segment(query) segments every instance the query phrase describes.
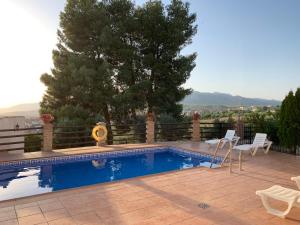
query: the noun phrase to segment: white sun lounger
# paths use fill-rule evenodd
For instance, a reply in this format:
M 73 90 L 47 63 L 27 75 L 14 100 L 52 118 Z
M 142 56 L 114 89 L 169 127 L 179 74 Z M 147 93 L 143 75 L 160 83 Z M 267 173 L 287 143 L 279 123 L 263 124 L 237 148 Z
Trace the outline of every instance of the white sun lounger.
M 295 181 L 300 191 L 300 176 L 296 176 L 298 177 L 292 177 L 291 180 Z
M 259 149 L 263 149 L 263 150 L 266 155 L 269 151 L 272 144 L 272 142 L 267 140 L 267 134 L 263 133 L 256 133 L 254 140 L 252 144 L 248 144 L 238 145 L 233 147 L 233 150 L 239 151 L 239 163 L 240 171 L 242 168 L 242 153 L 243 151 L 247 151 L 251 153 L 252 156 L 254 156 L 258 150 Z
M 249 151 L 253 157 L 256 153 L 257 153 L 258 149 L 262 149 L 266 155 L 268 153 L 272 144 L 272 142 L 268 140 L 267 139 L 267 134 L 263 133 L 256 133 L 254 140 L 252 144 L 248 144 L 238 145 L 233 148 L 234 150 L 245 151 Z
M 293 207 L 300 207 L 300 191 L 297 191 L 293 189 L 283 187 L 278 185 L 275 185 L 267 189 L 256 191 L 256 194 L 261 197 L 262 202 L 268 213 L 269 213 L 282 218 L 285 218 L 286 216 L 290 211 Z M 270 198 L 273 199 L 280 201 L 286 202 L 288 205 L 287 209 L 284 211 L 278 210 L 271 207 L 269 201 Z M 296 181 L 299 188 L 300 188 L 299 183 L 300 185 L 300 176 L 298 177 L 293 177 L 292 180 Z
M 229 141 L 233 142 L 233 146 L 235 146 L 237 143 L 239 139 L 239 137 L 235 136 L 235 130 L 227 130 L 227 131 L 224 138 L 220 139 L 216 139 L 206 140 L 205 143 L 209 145 L 209 149 L 210 148 L 215 145 L 222 145 L 218 147 L 221 149 L 222 149 L 228 141 Z

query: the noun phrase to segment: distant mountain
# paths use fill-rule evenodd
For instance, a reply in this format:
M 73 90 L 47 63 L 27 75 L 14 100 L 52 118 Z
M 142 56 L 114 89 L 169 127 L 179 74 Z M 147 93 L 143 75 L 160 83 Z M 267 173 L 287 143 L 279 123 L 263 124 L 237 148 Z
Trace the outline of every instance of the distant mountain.
M 272 100 L 257 98 L 248 98 L 239 96 L 235 96 L 228 94 L 215 92 L 213 93 L 202 92 L 194 91 L 194 92 L 185 98 L 182 102 L 182 104 L 187 105 L 211 106 L 219 105 L 232 107 L 237 106 L 276 106 L 281 104 L 281 102 L 277 100 Z
M 39 117 L 39 103 L 29 103 L 25 104 L 22 104 L 14 106 L 7 108 L 0 108 L 0 116 L 16 116 L 35 117 Z
M 182 102 L 182 104 L 186 105 L 209 106 L 226 106 L 230 107 L 239 106 L 276 106 L 281 104 L 281 102 L 277 100 L 271 100 L 256 98 L 247 98 L 239 96 L 235 96 L 228 94 L 213 92 L 215 93 L 209 93 L 194 91 L 191 95 L 187 96 Z M 39 103 L 29 103 L 27 104 L 22 104 L 7 108 L 0 108 L 0 116 L 16 116 L 35 117 L 39 117 Z

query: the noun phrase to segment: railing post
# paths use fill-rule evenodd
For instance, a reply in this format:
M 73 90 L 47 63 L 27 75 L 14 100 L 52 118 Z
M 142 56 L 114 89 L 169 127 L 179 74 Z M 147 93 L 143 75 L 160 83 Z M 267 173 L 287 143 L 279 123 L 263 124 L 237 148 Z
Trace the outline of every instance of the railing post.
M 245 129 L 244 124 L 244 122 L 240 117 L 239 115 L 238 118 L 236 125 L 236 127 L 237 135 L 241 138 L 239 139 L 244 140 L 244 129 L 245 131 L 244 127 Z
M 146 144 L 147 142 L 149 144 L 154 143 L 154 137 L 155 125 L 154 114 L 151 112 L 150 111 L 147 115 L 146 124 Z
M 42 151 L 51 151 L 53 148 L 53 124 L 51 123 L 54 119 L 54 117 L 50 114 L 43 114 L 41 117 L 44 123 L 43 130 L 43 146 Z
M 197 141 L 197 142 L 201 140 L 200 133 L 200 114 L 198 112 L 194 112 L 193 114 L 192 127 L 192 141 Z

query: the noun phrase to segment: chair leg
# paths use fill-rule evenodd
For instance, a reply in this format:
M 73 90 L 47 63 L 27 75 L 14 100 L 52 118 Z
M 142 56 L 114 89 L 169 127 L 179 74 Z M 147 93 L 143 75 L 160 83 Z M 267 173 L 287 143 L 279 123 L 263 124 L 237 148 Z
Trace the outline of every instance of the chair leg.
M 220 166 L 222 167 L 222 166 L 225 162 L 229 155 L 231 151 L 231 149 L 229 148 L 223 159 L 223 160 Z
M 242 151 L 239 151 L 239 170 L 242 171 Z
M 251 155 L 254 156 L 255 156 L 258 150 L 258 147 L 256 147 L 252 150 L 250 150 Z
M 214 153 L 213 156 L 216 156 L 217 152 L 220 150 L 222 145 L 221 140 L 217 145 Z
M 267 147 L 264 151 L 265 154 L 269 154 L 268 153 L 272 144 L 272 142 L 270 142 Z
M 281 218 L 285 218 L 286 216 L 290 211 L 294 205 L 295 201 L 292 201 L 288 202 L 288 207 L 285 211 L 281 211 L 273 208 L 271 207 L 269 201 L 268 202 L 268 197 L 262 194 L 263 195 L 259 195 L 261 198 L 263 205 L 267 211 L 269 213 L 273 215 L 277 216 Z

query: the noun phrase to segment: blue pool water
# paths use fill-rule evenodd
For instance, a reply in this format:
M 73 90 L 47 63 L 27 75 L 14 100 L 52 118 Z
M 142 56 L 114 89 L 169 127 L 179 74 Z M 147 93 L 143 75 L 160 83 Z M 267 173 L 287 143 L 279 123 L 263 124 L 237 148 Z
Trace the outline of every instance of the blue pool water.
M 4 200 L 33 195 L 89 185 L 135 177 L 151 174 L 155 174 L 163 172 L 202 166 L 206 166 L 210 167 L 211 163 L 211 158 L 206 155 L 201 155 L 197 153 L 192 153 L 184 150 L 168 148 L 160 148 L 158 149 L 147 149 L 131 150 L 123 152 L 111 153 L 85 154 L 87 155 L 64 157 L 57 157 L 53 159 L 47 159 L 23 161 L 12 163 L 0 164 L 0 201 Z M 214 159 L 213 167 L 216 167 L 221 159 Z

